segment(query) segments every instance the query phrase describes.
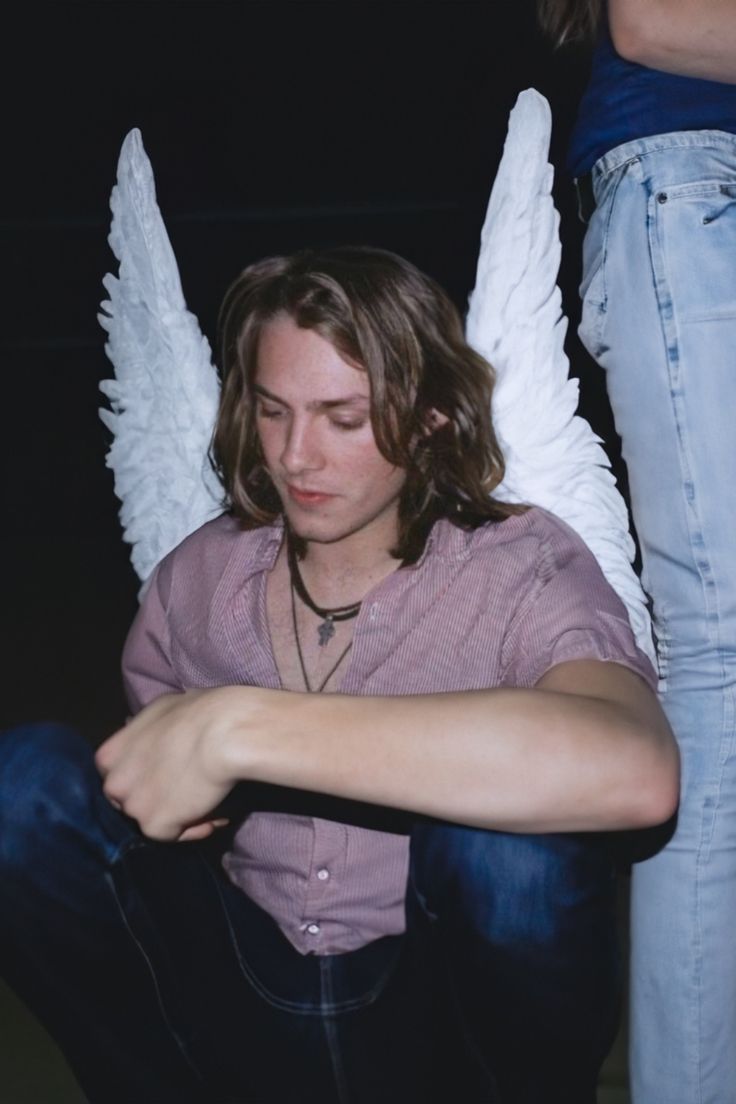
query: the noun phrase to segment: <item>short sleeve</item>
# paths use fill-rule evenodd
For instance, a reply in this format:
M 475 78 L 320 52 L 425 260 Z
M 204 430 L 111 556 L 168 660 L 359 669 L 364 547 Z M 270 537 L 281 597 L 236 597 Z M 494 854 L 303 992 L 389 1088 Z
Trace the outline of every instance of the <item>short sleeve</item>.
M 165 559 L 153 572 L 139 609 L 129 631 L 123 650 L 122 661 L 123 681 L 128 702 L 132 712 L 136 713 L 149 703 L 165 693 L 180 691 L 184 689 L 176 676 L 171 662 L 170 647 L 170 634 L 167 615 L 168 598 L 171 582 L 171 565 Z
M 550 524 L 539 544 L 538 553 L 527 591 L 507 632 L 502 654 L 503 684 L 511 686 L 532 687 L 553 666 L 570 660 L 591 659 L 622 664 L 641 676 L 652 689 L 656 690 L 657 678 L 650 661 L 637 647 L 625 606 L 605 578 L 596 559 L 581 539 L 563 523 L 550 519 Z

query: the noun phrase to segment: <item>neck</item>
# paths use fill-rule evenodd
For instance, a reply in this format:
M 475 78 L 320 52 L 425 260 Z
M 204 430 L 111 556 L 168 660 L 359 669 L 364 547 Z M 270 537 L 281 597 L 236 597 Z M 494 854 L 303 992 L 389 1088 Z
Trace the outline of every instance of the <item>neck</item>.
M 390 554 L 390 546 L 381 549 L 356 545 L 343 546 L 343 542 L 328 544 L 308 541 L 300 565 L 306 565 L 310 573 L 316 576 L 327 575 L 358 575 L 390 570 L 398 565 L 399 561 Z
M 383 540 L 376 540 L 376 534 L 369 535 L 363 530 L 333 542 L 304 541 L 304 555 L 298 560 L 300 572 L 310 592 L 320 605 L 337 605 L 361 600 L 365 593 L 388 575 L 398 568 L 400 562 L 389 552 L 396 540 L 395 526 L 391 533 L 385 535 Z

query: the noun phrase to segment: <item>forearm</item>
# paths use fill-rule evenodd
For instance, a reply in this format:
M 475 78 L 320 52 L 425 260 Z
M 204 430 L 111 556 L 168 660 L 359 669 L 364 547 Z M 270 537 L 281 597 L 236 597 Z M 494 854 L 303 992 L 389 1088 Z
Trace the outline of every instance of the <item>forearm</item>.
M 616 50 L 626 59 L 648 67 L 686 76 L 732 83 L 736 82 L 736 0 L 609 0 L 608 15 L 611 36 Z
M 234 772 L 240 777 L 388 805 L 474 826 L 516 831 L 565 831 L 615 829 L 660 822 L 669 816 L 676 800 L 677 756 L 666 726 L 659 733 L 612 702 L 542 690 L 499 689 L 469 693 L 390 698 L 354 698 L 337 695 L 286 695 L 276 704 L 264 699 L 268 724 L 248 724 L 247 734 L 235 723 L 230 746 Z

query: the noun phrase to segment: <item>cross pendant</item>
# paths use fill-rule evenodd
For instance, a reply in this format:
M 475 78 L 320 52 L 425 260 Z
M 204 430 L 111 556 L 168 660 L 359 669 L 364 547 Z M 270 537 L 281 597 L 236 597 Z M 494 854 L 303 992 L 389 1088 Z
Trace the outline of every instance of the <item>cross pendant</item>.
M 335 634 L 335 627 L 331 618 L 328 618 L 318 626 L 319 646 L 322 647 L 326 645 L 332 638 Z

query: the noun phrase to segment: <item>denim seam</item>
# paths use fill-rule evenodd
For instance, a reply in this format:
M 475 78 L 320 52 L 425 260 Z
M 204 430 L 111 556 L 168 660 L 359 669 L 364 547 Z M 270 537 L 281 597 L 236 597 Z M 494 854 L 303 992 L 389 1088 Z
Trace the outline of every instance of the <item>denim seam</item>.
M 611 226 L 616 210 L 618 193 L 622 183 L 632 165 L 639 162 L 639 157 L 634 157 L 621 166 L 618 177 L 614 185 L 608 206 L 608 213 L 605 228 L 602 239 L 602 257 L 601 261 L 603 292 L 603 299 L 601 305 L 601 312 L 604 316 L 607 310 L 608 298 L 607 267 Z M 602 328 L 599 336 L 602 340 Z
M 350 1096 L 347 1079 L 340 1050 L 338 1027 L 336 1021 L 334 1010 L 337 1006 L 334 998 L 334 992 L 332 972 L 332 964 L 324 958 L 320 962 L 320 985 L 321 989 L 322 1025 L 324 1031 L 339 1104 L 349 1104 Z
M 707 1048 L 708 1034 L 703 1025 L 703 955 L 701 887 L 710 857 L 710 849 L 721 799 L 721 788 L 725 764 L 733 745 L 734 697 L 731 691 L 724 689 L 723 732 L 730 733 L 729 737 L 721 741 L 721 750 L 718 773 L 712 803 L 705 802 L 701 819 L 701 829 L 696 858 L 696 872 L 694 882 L 694 927 L 695 937 L 694 971 L 693 976 L 696 1031 L 695 1054 L 699 1057 Z M 696 1104 L 704 1104 L 705 1098 L 701 1063 L 695 1058 L 697 1097 Z
M 713 618 L 718 621 L 718 608 L 714 609 L 707 582 L 713 578 L 712 568 L 706 556 L 701 535 L 703 527 L 699 515 L 698 504 L 695 500 L 690 449 L 685 429 L 685 417 L 680 366 L 679 334 L 665 266 L 661 226 L 655 206 L 659 206 L 655 193 L 649 188 L 647 217 L 650 257 L 654 276 L 655 290 L 661 322 L 669 381 L 670 398 L 679 447 L 678 458 L 686 501 L 686 516 L 690 548 L 701 586 L 704 607 L 708 626 L 712 625 Z
M 685 430 L 678 328 L 665 267 L 661 222 L 657 215 L 657 194 L 649 187 L 647 218 L 650 255 L 665 348 L 670 397 L 679 446 L 678 458 L 686 499 L 685 513 L 691 551 L 700 582 L 707 625 L 720 621 L 710 599 L 707 578 L 712 578 L 712 569 L 705 555 L 702 539 L 697 535 L 703 529 L 699 519 L 698 505 L 693 494 L 692 464 Z M 703 1071 L 699 1055 L 704 1052 L 701 1044 L 704 1036 L 702 988 L 703 980 L 703 950 L 701 889 L 718 802 L 718 784 L 715 800 L 703 805 L 695 860 L 696 870 L 693 901 L 693 927 L 694 939 L 692 973 L 694 1012 L 694 1091 L 698 1094 L 693 1104 L 704 1104 Z
M 129 922 L 126 911 L 120 898 L 110 869 L 105 874 L 105 879 L 116 903 L 121 918 L 125 928 L 146 963 L 153 983 L 157 1001 L 163 1020 L 176 1043 L 187 1064 L 203 1085 L 206 1084 L 206 1079 L 192 1058 L 185 1042 L 178 1031 L 173 1025 L 167 1013 L 158 979 L 152 962 L 143 945 L 134 932 Z
M 702 847 L 705 816 L 701 817 L 701 830 L 696 857 L 696 869 L 693 902 L 694 913 L 693 922 L 694 946 L 692 978 L 695 1016 L 693 1018 L 695 1025 L 694 1053 L 695 1089 L 698 1098 L 693 1104 L 703 1104 L 703 1086 L 702 1069 L 699 1057 L 703 1049 L 701 1045 L 704 1036 L 702 1004 L 703 954 L 701 890 L 703 867 L 703 852 Z
M 613 148 L 599 158 L 590 171 L 597 177 L 605 177 L 634 160 L 655 154 L 679 149 L 685 151 L 726 148 L 732 151 L 736 146 L 736 135 L 728 132 L 712 130 L 676 132 L 632 140 Z
M 601 234 L 601 256 L 598 268 L 587 287 L 592 286 L 598 272 L 600 273 L 601 289 L 601 298 L 596 302 L 589 300 L 595 309 L 596 315 L 595 335 L 596 345 L 595 354 L 599 354 L 604 343 L 603 337 L 607 314 L 608 297 L 607 278 L 607 265 L 611 224 L 614 216 L 619 188 L 631 165 L 638 162 L 638 156 L 618 167 L 618 178 L 613 185 L 611 195 L 606 200 L 607 208 L 605 224 Z
M 315 1016 L 324 1014 L 328 1010 L 322 1000 L 318 1003 L 298 1002 L 279 997 L 269 991 L 253 972 L 242 954 L 221 890 L 213 873 L 210 871 L 221 905 L 235 955 L 244 976 L 256 993 L 271 1006 L 290 1013 Z M 358 997 L 335 1004 L 329 1008 L 330 1012 L 337 1014 L 356 1010 L 373 1004 L 387 984 L 392 968 L 388 967 L 370 990 Z
M 455 1010 L 455 1018 L 459 1027 L 460 1033 L 469 1051 L 475 1058 L 479 1068 L 496 1088 L 496 1079 L 493 1073 L 489 1068 L 480 1045 L 476 1037 L 468 1028 L 462 1002 L 459 995 L 457 982 L 454 971 L 449 963 L 446 954 L 443 956 L 447 984 Z
M 430 908 L 429 903 L 426 897 L 418 888 L 414 872 L 413 862 L 410 866 L 408 878 L 408 890 L 412 893 L 417 905 L 424 916 L 433 924 L 437 922 L 438 916 Z
M 593 170 L 595 182 L 606 180 L 615 173 L 620 173 L 622 178 L 625 174 L 630 166 L 640 161 L 645 154 L 635 154 L 618 163 L 615 164 L 606 169 L 600 168 Z

